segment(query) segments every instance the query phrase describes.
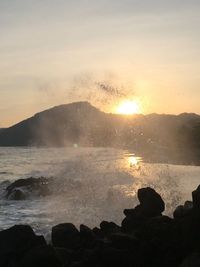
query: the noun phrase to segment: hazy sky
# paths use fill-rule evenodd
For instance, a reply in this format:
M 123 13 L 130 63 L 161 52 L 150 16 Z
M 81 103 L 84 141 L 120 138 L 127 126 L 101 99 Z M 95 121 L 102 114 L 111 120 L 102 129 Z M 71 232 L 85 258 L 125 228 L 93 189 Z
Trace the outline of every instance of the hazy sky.
M 200 112 L 200 49 L 200 0 L 77 0 L 8 0 L 0 2 L 0 122 L 0 126 L 8 126 L 39 111 L 58 104 L 85 99 L 107 111 L 111 111 L 111 106 L 122 97 L 137 97 L 142 101 L 145 113 L 157 112 L 162 113 Z M 105 84 L 110 88 L 117 88 L 117 94 L 113 97 L 102 89 L 98 84 Z

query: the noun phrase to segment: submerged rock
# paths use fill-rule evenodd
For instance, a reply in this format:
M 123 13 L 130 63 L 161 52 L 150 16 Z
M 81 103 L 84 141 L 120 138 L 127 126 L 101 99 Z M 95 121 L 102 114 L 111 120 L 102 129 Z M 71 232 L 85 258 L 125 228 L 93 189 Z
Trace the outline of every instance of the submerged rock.
M 42 177 L 38 178 L 30 177 L 31 178 L 21 179 L 17 180 L 10 184 L 6 189 L 6 198 L 12 200 L 23 200 L 28 198 L 32 196 L 38 196 L 36 197 L 45 196 L 49 194 L 50 194 L 49 186 L 49 179 Z
M 28 197 L 27 196 L 21 189 L 13 189 L 9 195 L 6 197 L 10 200 L 24 200 Z

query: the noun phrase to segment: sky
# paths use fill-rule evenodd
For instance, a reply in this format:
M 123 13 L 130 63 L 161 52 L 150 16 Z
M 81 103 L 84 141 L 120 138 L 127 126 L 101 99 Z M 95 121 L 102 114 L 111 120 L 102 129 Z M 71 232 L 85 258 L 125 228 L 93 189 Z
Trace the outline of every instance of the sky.
M 89 101 L 94 105 L 107 112 L 113 112 L 115 106 L 125 99 L 136 99 L 141 102 L 143 113 L 163 113 L 178 114 L 184 112 L 191 112 L 200 113 L 200 72 L 200 0 L 194 0 L 72 0 L 8 0 L 0 2 L 0 123 L 0 127 L 7 127 L 38 112 L 56 105 L 77 101 Z

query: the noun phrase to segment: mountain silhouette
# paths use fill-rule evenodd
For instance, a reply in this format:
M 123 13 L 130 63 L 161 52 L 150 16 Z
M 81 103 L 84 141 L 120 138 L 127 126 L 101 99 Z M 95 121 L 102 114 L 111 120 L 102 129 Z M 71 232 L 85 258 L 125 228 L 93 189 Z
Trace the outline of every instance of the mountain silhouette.
M 136 153 L 148 159 L 149 161 L 200 164 L 200 116 L 192 113 L 183 113 L 179 115 L 152 114 L 146 115 L 135 115 L 129 116 L 105 113 L 94 107 L 89 102 L 77 102 L 75 103 L 61 105 L 41 112 L 36 114 L 32 117 L 18 123 L 8 128 L 1 129 L 0 134 L 0 146 L 54 146 L 58 147 L 75 145 L 80 146 L 113 147 L 127 149 Z

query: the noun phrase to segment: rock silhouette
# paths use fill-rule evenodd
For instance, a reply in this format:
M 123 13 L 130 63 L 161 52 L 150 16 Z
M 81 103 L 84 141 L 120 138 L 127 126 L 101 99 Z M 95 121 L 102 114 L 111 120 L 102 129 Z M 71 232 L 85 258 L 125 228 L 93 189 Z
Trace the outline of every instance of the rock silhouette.
M 124 267 L 195 267 L 200 265 L 200 214 L 199 210 L 200 196 L 200 186 L 192 192 L 193 202 L 187 200 L 184 205 L 178 206 L 174 212 L 174 218 L 163 215 L 165 204 L 161 197 L 154 189 L 147 187 L 138 190 L 139 205 L 132 209 L 124 210 L 125 218 L 120 226 L 112 222 L 102 221 L 99 227 L 91 229 L 85 225 L 80 225 L 80 231 L 71 223 L 65 223 L 57 225 L 52 228 L 52 238 L 51 245 L 46 243 L 45 239 L 41 236 L 36 235 L 30 226 L 26 225 L 20 225 L 14 226 L 6 230 L 0 231 L 0 267 L 23 267 L 27 266 L 34 267 L 46 266 L 51 267 L 111 267 L 109 266 Z

